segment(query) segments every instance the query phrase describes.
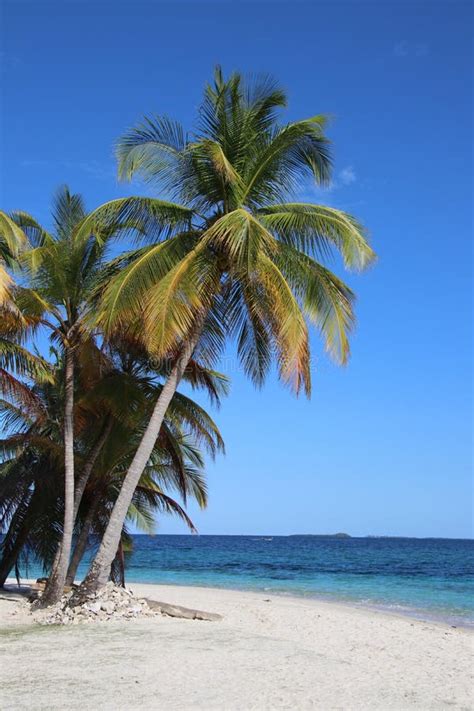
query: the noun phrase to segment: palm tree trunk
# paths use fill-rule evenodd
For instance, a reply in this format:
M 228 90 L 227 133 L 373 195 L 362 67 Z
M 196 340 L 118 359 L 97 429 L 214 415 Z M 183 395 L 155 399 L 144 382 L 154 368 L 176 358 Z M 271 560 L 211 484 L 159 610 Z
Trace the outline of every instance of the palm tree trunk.
M 44 607 L 54 604 L 59 600 L 63 593 L 68 568 L 71 549 L 74 523 L 74 423 L 73 419 L 74 397 L 74 354 L 72 349 L 68 344 L 65 348 L 65 401 L 64 424 L 65 487 L 64 494 L 64 514 L 63 535 L 58 564 L 49 579 L 45 591 L 39 601 L 39 606 Z
M 0 588 L 3 587 L 10 572 L 17 561 L 23 547 L 27 540 L 30 528 L 29 522 L 26 518 L 22 524 L 14 543 L 8 551 L 4 551 L 0 565 Z
M 91 450 L 80 475 L 77 479 L 75 487 L 73 517 L 73 526 L 75 523 L 84 491 L 91 474 L 96 461 L 113 427 L 113 420 L 110 416 L 104 429 Z M 57 550 L 51 570 L 51 575 L 56 575 L 57 568 L 61 557 L 64 539 L 64 535 Z M 68 571 L 66 583 L 69 586 L 69 569 Z M 77 565 L 73 575 L 73 581 L 77 569 Z
M 101 499 L 100 495 L 96 495 L 93 502 L 90 507 L 85 518 L 74 548 L 71 558 L 66 579 L 66 585 L 69 586 L 73 584 L 76 576 L 78 567 L 84 555 L 87 548 L 89 536 L 91 532 L 95 516 L 99 506 Z
M 110 434 L 113 426 L 113 419 L 110 415 L 104 429 L 91 450 L 80 475 L 77 480 L 75 489 L 74 500 L 74 522 L 76 519 L 77 515 L 84 491 L 98 457 Z
M 119 546 L 123 525 L 137 485 L 150 457 L 168 408 L 199 339 L 205 316 L 201 315 L 189 340 L 184 347 L 179 357 L 163 387 L 139 446 L 129 468 L 114 506 L 100 546 L 87 575 L 81 586 L 84 597 L 96 591 L 107 583 L 110 575 L 111 566 Z
M 125 588 L 125 557 L 122 540 L 121 538 L 119 545 L 112 567 L 112 579 L 115 578 L 114 582 L 124 588 Z
M 1 553 L 0 566 L 0 588 L 4 586 L 5 581 L 16 562 L 23 546 L 27 539 L 31 526 L 29 513 L 30 511 L 33 497 L 28 489 L 23 495 L 14 512 L 11 518 L 9 527 L 3 539 L 0 549 Z

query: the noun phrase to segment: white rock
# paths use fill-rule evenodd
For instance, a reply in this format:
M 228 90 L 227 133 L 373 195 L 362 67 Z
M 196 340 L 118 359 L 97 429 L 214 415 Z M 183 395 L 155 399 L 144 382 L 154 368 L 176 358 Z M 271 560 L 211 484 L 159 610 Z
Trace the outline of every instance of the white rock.
M 109 614 L 112 614 L 115 610 L 115 605 L 113 601 L 109 600 L 110 601 L 103 601 L 101 604 L 101 610 Z
M 101 602 L 97 601 L 98 602 L 93 602 L 87 603 L 83 606 L 86 610 L 95 614 L 98 614 L 101 608 Z

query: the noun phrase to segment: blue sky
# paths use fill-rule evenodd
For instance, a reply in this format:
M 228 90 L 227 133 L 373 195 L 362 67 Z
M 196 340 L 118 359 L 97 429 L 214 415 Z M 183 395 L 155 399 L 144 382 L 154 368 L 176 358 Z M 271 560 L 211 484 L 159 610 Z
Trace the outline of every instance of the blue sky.
M 472 536 L 471 401 L 472 70 L 471 65 L 472 4 L 458 2 L 294 3 L 27 2 L 3 0 L 0 34 L 1 132 L 0 208 L 25 209 L 47 222 L 51 195 L 61 182 L 84 194 L 90 207 L 119 195 L 143 192 L 143 187 L 116 184 L 113 141 L 146 112 L 169 113 L 190 127 L 204 85 L 217 62 L 227 71 L 271 72 L 290 94 L 286 121 L 326 111 L 333 117 L 328 133 L 334 142 L 335 172 L 333 188 L 323 193 L 305 185 L 306 197 L 350 210 L 368 226 L 380 261 L 368 273 L 347 277 L 358 294 L 358 327 L 352 341 L 353 355 L 348 367 L 340 370 L 327 359 L 315 334 L 312 402 L 296 399 L 273 379 L 257 393 L 230 358 L 224 365 L 232 378 L 232 393 L 216 416 L 227 444 L 227 456 L 209 465 L 210 505 L 205 513 L 190 509 L 201 533 L 284 533 L 346 531 L 354 535 L 368 534 L 467 537 Z M 159 532 L 185 532 L 179 521 L 160 520 Z

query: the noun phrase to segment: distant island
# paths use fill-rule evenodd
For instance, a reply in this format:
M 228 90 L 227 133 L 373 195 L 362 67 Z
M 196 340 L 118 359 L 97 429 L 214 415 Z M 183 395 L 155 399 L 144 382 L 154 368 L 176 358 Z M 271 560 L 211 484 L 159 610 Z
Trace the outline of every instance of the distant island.
M 290 537 L 309 538 L 307 537 L 328 538 L 352 538 L 349 534 L 343 532 L 339 532 L 334 534 L 290 534 Z

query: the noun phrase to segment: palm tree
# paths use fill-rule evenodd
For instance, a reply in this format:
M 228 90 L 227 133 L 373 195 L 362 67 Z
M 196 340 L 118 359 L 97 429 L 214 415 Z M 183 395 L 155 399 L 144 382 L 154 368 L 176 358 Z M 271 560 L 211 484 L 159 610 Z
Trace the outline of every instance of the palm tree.
M 107 580 L 130 501 L 157 438 L 169 404 L 195 349 L 202 357 L 217 358 L 227 337 L 235 337 L 243 368 L 257 385 L 263 382 L 275 354 L 280 377 L 297 392 L 310 390 L 308 319 L 317 326 L 324 337 L 328 351 L 342 364 L 349 356 L 348 334 L 353 324 L 353 291 L 321 262 L 334 249 L 341 253 L 346 269 L 362 269 L 375 259 L 363 228 L 354 217 L 338 209 L 293 200 L 309 176 L 320 185 L 328 184 L 331 172 L 329 145 L 324 133 L 325 117 L 320 115 L 280 126 L 277 112 L 286 105 L 285 93 L 268 78 L 249 85 L 238 73 L 225 80 L 218 67 L 213 84 L 206 87 L 195 132 L 189 136 L 177 122 L 162 116 L 149 117 L 119 140 L 117 151 L 120 177 L 130 179 L 137 173 L 157 186 L 167 200 L 135 197 L 112 201 L 91 214 L 88 229 L 97 221 L 139 221 L 148 243 L 113 263 L 101 294 L 99 322 L 106 333 L 134 321 L 154 356 L 171 359 L 169 373 L 115 504 L 107 529 L 84 584 L 84 593 L 98 589 Z
M 133 544 L 128 535 L 126 523 L 130 521 L 143 532 L 152 533 L 155 527 L 156 513 L 174 514 L 181 518 L 192 532 L 196 532 L 194 525 L 183 507 L 167 492 L 171 488 L 177 489 L 184 501 L 194 497 L 202 508 L 206 507 L 207 497 L 205 481 L 202 475 L 203 463 L 202 455 L 186 437 L 173 437 L 172 441 L 157 445 L 134 493 L 123 528 L 115 560 L 118 568 L 122 569 L 121 547 L 125 542 L 129 550 Z M 136 441 L 128 442 L 122 438 L 119 447 L 116 439 L 111 438 L 111 447 L 106 447 L 100 459 L 93 479 L 86 490 L 78 521 L 78 534 L 68 572 L 66 584 L 71 586 L 76 576 L 78 567 L 86 551 L 90 538 L 100 540 L 105 530 L 111 510 L 136 447 Z M 111 576 L 114 577 L 112 567 Z
M 55 230 L 51 233 L 44 229 L 32 216 L 22 212 L 13 213 L 10 218 L 26 236 L 33 247 L 22 255 L 22 265 L 30 280 L 29 287 L 17 287 L 15 291 L 16 302 L 21 312 L 36 317 L 43 328 L 48 330 L 52 341 L 62 349 L 64 397 L 63 429 L 64 451 L 64 522 L 61 546 L 41 604 L 45 605 L 56 602 L 62 594 L 69 561 L 74 521 L 74 424 L 73 420 L 76 352 L 90 337 L 86 319 L 88 294 L 100 268 L 108 236 L 120 229 L 116 222 L 101 232 L 97 224 L 94 233 L 78 234 L 87 216 L 81 196 L 70 193 L 64 186 L 59 190 L 54 202 L 52 216 Z
M 36 407 L 19 409 L 12 400 L 0 401 L 0 415 L 10 433 L 0 441 L 0 528 L 6 529 L 6 535 L 0 547 L 0 587 L 24 553 L 30 550 L 48 571 L 54 566 L 54 555 L 61 538 L 64 503 L 63 488 L 64 446 L 61 428 L 64 395 L 62 363 L 60 359 L 53 370 L 56 376 L 51 383 L 41 383 L 33 387 Z M 75 526 L 77 540 L 68 570 L 68 581 L 73 580 L 91 534 L 100 534 L 104 529 L 119 488 L 144 427 L 159 384 L 149 379 L 138 362 L 132 367 L 131 352 L 127 353 L 128 372 L 102 369 L 96 353 L 93 357 L 82 348 L 76 359 L 76 392 L 74 413 L 75 433 L 75 458 L 80 480 L 94 451 L 95 463 L 93 476 L 88 479 Z M 202 473 L 203 459 L 195 444 L 200 443 L 213 455 L 224 447 L 216 425 L 206 412 L 186 396 L 176 393 L 164 427 L 129 508 L 128 516 L 141 530 L 148 530 L 155 512 L 174 513 L 182 518 L 193 531 L 193 525 L 183 508 L 168 493 L 175 489 L 184 501 L 193 496 L 202 507 L 206 505 L 206 488 Z M 213 384 L 211 391 L 222 393 L 226 383 L 218 376 L 207 374 Z M 110 420 L 111 426 L 101 448 L 97 452 L 97 431 L 100 438 Z M 128 536 L 124 526 L 123 537 Z
M 159 393 L 162 387 L 141 343 L 121 334 L 116 334 L 107 342 L 110 355 L 119 371 L 115 376 L 110 376 L 90 394 L 91 410 L 86 396 L 79 404 L 88 417 L 95 413 L 98 402 L 102 411 L 105 404 L 116 415 L 105 446 L 97 461 L 93 477 L 89 480 L 82 514 L 84 517 L 68 571 L 67 585 L 74 580 L 78 565 L 84 554 L 88 539 L 105 497 L 106 513 L 100 518 L 101 528 L 95 531 L 96 535 L 103 534 L 112 508 Z M 193 400 L 179 392 L 175 392 L 162 427 L 134 495 L 131 506 L 137 497 L 152 499 L 156 510 L 178 515 L 194 530 L 191 522 L 182 508 L 165 493 L 165 489 L 174 488 L 186 504 L 189 494 L 202 506 L 206 505 L 205 487 L 199 472 L 203 469 L 204 463 L 193 442 L 204 448 L 212 458 L 224 450 L 224 444 L 218 429 L 211 417 Z M 227 394 L 228 379 L 192 360 L 183 378 L 193 387 L 204 388 L 213 403 L 218 406 L 223 395 Z
M 31 387 L 31 396 L 28 401 L 22 398 L 19 402 L 14 393 L 0 400 L 0 416 L 6 434 L 0 441 L 0 528 L 6 532 L 0 547 L 0 587 L 3 585 L 13 566 L 16 566 L 23 552 L 28 548 L 44 561 L 51 561 L 60 540 L 60 526 L 52 524 L 52 520 L 63 514 L 62 495 L 64 452 L 60 425 L 63 409 L 60 378 L 63 369 L 50 368 L 54 378 L 47 382 L 38 382 Z

